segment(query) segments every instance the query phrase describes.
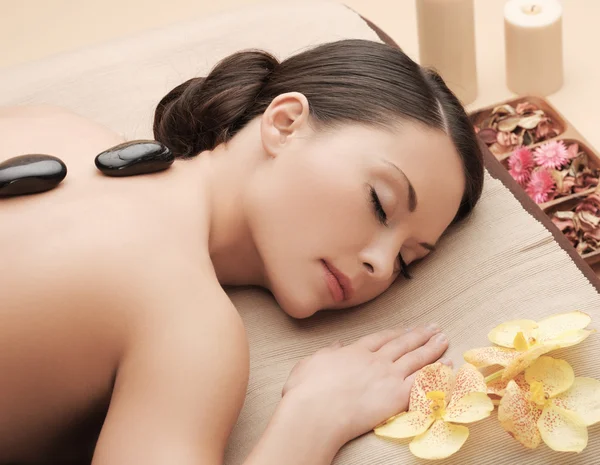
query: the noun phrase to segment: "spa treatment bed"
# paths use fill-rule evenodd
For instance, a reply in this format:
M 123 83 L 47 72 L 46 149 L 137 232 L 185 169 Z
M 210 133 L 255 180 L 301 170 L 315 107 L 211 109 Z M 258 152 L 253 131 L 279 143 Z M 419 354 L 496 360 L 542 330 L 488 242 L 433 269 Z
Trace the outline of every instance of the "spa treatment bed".
M 486 148 L 486 175 L 483 196 L 471 218 L 448 231 L 433 256 L 413 268 L 414 280 L 399 279 L 382 297 L 351 311 L 318 314 L 308 320 L 294 320 L 282 313 L 268 293 L 252 288 L 238 288 L 228 292 L 246 324 L 251 350 L 251 372 L 246 401 L 226 452 L 226 465 L 240 465 L 260 436 L 280 398 L 282 386 L 295 362 L 338 339 L 348 343 L 371 332 L 399 325 L 411 326 L 436 320 L 451 340 L 448 355 L 457 367 L 463 363 L 462 353 L 471 348 L 489 345 L 486 333 L 501 322 L 523 318 L 539 320 L 552 314 L 578 310 L 588 313 L 593 320 L 590 328 L 597 328 L 600 321 L 600 281 L 543 212 L 532 202 Z M 204 75 L 221 58 L 243 48 L 261 48 L 283 58 L 312 45 L 344 38 L 359 38 L 396 44 L 372 23 L 340 3 L 310 2 L 273 3 L 186 23 L 0 71 L 0 105 L 27 104 L 59 105 L 101 123 L 130 139 L 152 138 L 152 116 L 158 100 L 174 86 L 194 76 Z M 535 450 L 525 449 L 502 429 L 494 411 L 490 417 L 469 426 L 470 436 L 460 452 L 438 464 L 540 464 L 597 464 L 600 451 L 600 426 L 589 427 L 589 446 L 580 454 L 556 453 L 543 444 Z M 408 440 L 390 441 L 368 434 L 346 445 L 334 460 L 336 465 L 405 465 L 425 463 L 408 452 Z M 600 335 L 594 334 L 577 347 L 556 352 L 556 357 L 566 354 L 577 375 L 600 378 Z

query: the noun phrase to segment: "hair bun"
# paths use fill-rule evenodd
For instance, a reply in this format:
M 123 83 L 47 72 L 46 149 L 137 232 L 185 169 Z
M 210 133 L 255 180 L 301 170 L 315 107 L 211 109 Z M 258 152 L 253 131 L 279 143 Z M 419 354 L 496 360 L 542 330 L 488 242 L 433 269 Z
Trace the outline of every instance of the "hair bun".
M 244 115 L 250 113 L 255 101 L 278 64 L 277 59 L 263 51 L 242 51 L 227 57 L 217 64 L 206 78 L 192 78 L 171 90 L 158 104 L 154 118 L 154 137 L 171 149 L 176 157 L 189 157 L 205 150 L 210 150 L 229 139 L 245 124 Z

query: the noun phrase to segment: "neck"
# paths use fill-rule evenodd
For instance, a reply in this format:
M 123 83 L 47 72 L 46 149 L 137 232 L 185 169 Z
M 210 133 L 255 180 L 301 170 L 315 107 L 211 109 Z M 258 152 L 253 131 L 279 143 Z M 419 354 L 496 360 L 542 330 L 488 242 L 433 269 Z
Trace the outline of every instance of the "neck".
M 254 285 L 267 287 L 266 277 L 262 260 L 254 242 L 248 220 L 244 193 L 251 175 L 264 156 L 260 139 L 258 121 L 254 121 L 237 134 L 230 142 L 221 145 L 214 150 L 200 155 L 208 157 L 208 176 L 210 191 L 210 218 L 209 253 L 219 282 L 223 285 Z

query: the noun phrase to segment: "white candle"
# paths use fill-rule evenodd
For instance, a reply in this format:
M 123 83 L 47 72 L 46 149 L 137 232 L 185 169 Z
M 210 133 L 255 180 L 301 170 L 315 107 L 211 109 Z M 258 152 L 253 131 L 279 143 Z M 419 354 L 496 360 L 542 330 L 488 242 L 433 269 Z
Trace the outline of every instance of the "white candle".
M 417 12 L 419 45 L 420 65 L 427 67 L 431 67 L 437 70 L 450 88 L 466 106 L 477 98 L 477 83 L 474 14 L 474 7 L 473 0 L 416 0 Z
M 521 95 L 529 95 L 546 96 L 555 92 L 563 86 L 562 8 L 558 0 L 511 0 L 506 3 L 504 11 L 506 62 L 506 75 L 508 88 L 515 93 Z

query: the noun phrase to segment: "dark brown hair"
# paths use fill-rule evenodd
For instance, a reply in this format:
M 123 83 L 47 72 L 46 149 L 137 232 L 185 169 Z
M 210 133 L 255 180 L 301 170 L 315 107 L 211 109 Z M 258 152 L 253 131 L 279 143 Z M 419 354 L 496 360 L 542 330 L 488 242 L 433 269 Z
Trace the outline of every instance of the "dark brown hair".
M 399 49 L 381 43 L 363 40 L 344 40 L 321 45 L 290 57 L 280 63 L 271 55 L 262 51 L 242 51 L 225 58 L 204 78 L 193 78 L 176 87 L 159 102 L 154 117 L 154 137 L 169 147 L 178 158 L 192 157 L 205 150 L 210 150 L 229 140 L 250 121 L 264 112 L 274 98 L 283 93 L 295 91 L 304 94 L 308 101 L 312 119 L 316 125 L 332 126 L 348 122 L 388 127 L 399 120 L 413 120 L 442 131 L 450 136 L 462 160 L 466 177 L 465 193 L 454 221 L 462 219 L 471 211 L 481 195 L 483 184 L 483 157 L 472 126 L 461 104 L 436 72 L 422 68 Z

